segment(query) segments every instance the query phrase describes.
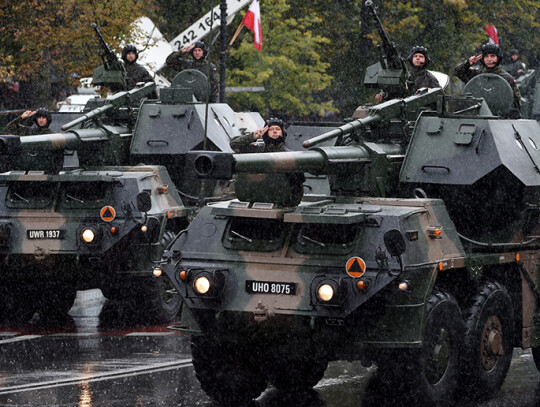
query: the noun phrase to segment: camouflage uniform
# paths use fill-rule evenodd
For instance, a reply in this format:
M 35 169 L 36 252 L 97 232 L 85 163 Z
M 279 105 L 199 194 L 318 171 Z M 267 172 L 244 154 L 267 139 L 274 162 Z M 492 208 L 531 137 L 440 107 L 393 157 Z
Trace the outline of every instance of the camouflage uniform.
M 512 67 L 509 72 L 514 78 L 518 78 L 520 76 L 525 74 L 527 70 L 525 64 L 518 59 L 516 61 L 512 61 L 511 67 L 512 65 Z M 518 73 L 519 69 L 520 70 L 524 71 L 522 73 Z
M 21 136 L 34 135 L 50 134 L 54 133 L 49 127 L 51 121 L 50 114 L 47 118 L 48 120 L 46 125 L 41 127 L 37 125 L 36 121 L 37 117 L 37 113 L 36 115 L 24 119 L 20 116 L 10 122 L 6 127 L 6 131 L 9 134 L 13 134 Z
M 481 69 L 472 68 L 468 61 L 468 59 L 454 68 L 454 75 L 464 82 L 466 83 L 476 76 L 483 73 L 487 73 L 499 75 L 509 83 L 513 91 L 513 108 L 509 116 L 510 118 L 517 119 L 521 117 L 520 108 L 520 93 L 515 80 L 510 74 L 499 66 L 493 68 L 489 68 L 485 66 Z
M 127 75 L 127 89 L 130 90 L 136 87 L 136 84 L 140 82 L 154 82 L 153 78 L 147 70 L 141 65 L 135 62 L 125 62 L 125 66 Z
M 185 59 L 183 52 L 177 51 L 169 55 L 166 60 L 166 65 L 172 68 L 176 71 L 179 72 L 186 69 L 195 69 L 203 73 L 210 80 L 210 98 L 209 102 L 213 103 L 217 102 L 219 93 L 219 83 L 216 66 L 202 58 L 198 60 L 194 59 Z
M 413 67 L 408 74 L 407 81 L 409 84 L 409 94 L 414 95 L 420 88 L 437 88 L 441 86 L 438 81 L 433 74 L 428 71 L 424 66 L 419 69 Z

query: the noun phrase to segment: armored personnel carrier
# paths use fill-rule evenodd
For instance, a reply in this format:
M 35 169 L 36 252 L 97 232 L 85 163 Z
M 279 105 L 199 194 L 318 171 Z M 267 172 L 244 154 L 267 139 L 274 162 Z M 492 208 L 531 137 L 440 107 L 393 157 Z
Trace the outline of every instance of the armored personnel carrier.
M 467 95 L 445 96 L 441 89 L 422 90 L 419 94 L 389 101 L 368 109 L 365 116 L 303 143 L 309 151 L 258 154 L 194 153 L 189 159 L 199 176 L 226 179 L 237 173 L 236 200 L 207 204 L 165 253 L 157 272 L 166 274 L 184 301 L 181 324 L 175 328 L 192 334 L 191 345 L 194 370 L 203 390 L 222 405 L 240 405 L 258 396 L 268 385 L 287 390 L 314 386 L 323 376 L 329 360 L 356 360 L 376 365 L 387 381 L 400 390 L 406 405 L 408 395 L 420 392 L 427 405 L 456 405 L 457 390 L 477 400 L 492 397 L 499 391 L 509 368 L 514 347 L 531 348 L 538 368 L 540 364 L 537 265 L 539 261 L 540 125 L 534 120 L 504 120 L 512 106 L 512 91 L 505 81 L 494 75 L 479 76 L 468 84 Z M 291 197 L 287 173 L 298 171 L 329 175 L 331 193 L 324 197 L 307 195 L 296 205 L 285 205 Z M 380 87 L 399 82 L 400 72 L 388 72 L 382 60 L 378 77 Z M 318 146 L 321 141 L 335 139 L 335 146 Z M 497 89 L 485 95 L 481 89 Z

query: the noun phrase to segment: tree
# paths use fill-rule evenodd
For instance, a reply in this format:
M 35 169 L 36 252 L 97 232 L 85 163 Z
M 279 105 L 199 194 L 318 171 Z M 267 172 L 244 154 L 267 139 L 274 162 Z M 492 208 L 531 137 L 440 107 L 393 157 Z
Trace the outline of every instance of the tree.
M 325 48 L 330 42 L 328 38 L 313 32 L 312 27 L 321 21 L 316 9 L 309 15 L 296 15 L 288 0 L 278 0 L 271 2 L 265 2 L 261 4 L 263 43 L 263 51 L 254 50 L 252 33 L 244 31 L 243 38 L 238 47 L 231 49 L 228 63 L 230 67 L 227 79 L 227 86 L 264 86 L 265 92 L 259 93 L 241 93 L 229 95 L 227 101 L 239 109 L 258 110 L 264 115 L 278 115 L 284 117 L 306 116 L 312 114 L 320 115 L 333 110 L 331 102 L 316 100 L 315 94 L 330 86 L 332 77 L 326 72 L 330 65 L 323 56 Z
M 75 77 L 91 76 L 92 69 L 100 64 L 99 53 L 99 44 L 90 26 L 93 22 L 103 27 L 103 34 L 113 50 L 119 51 L 120 44 L 124 41 L 128 41 L 131 29 L 130 25 L 135 19 L 143 14 L 143 6 L 148 11 L 148 5 L 138 0 L 93 0 L 82 2 L 75 0 L 22 0 L 15 2 L 5 2 L 0 8 L 0 36 L 4 39 L 0 43 L 0 61 L 9 61 L 8 74 L 16 80 L 21 81 L 21 91 L 26 90 L 26 101 L 23 97 L 22 105 L 35 106 L 36 102 L 43 105 L 53 97 L 58 97 L 57 92 L 74 81 Z

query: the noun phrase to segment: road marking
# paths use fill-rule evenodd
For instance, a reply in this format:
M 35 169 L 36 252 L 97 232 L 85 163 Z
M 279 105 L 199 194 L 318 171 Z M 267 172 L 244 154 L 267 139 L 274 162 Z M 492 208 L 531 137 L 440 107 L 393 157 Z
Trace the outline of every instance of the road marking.
M 22 336 L 17 336 L 12 338 L 1 340 L 0 341 L 0 345 L 3 344 L 18 342 L 22 341 L 36 339 L 36 338 L 40 338 L 44 335 L 20 335 Z
M 182 359 L 177 361 L 160 363 L 154 364 L 139 368 L 123 369 L 110 372 L 99 373 L 66 379 L 62 379 L 51 381 L 25 384 L 6 387 L 2 387 L 0 391 L 0 395 L 30 391 L 40 390 L 58 387 L 67 386 L 100 381 L 117 379 L 134 376 L 183 368 L 192 367 L 191 359 Z

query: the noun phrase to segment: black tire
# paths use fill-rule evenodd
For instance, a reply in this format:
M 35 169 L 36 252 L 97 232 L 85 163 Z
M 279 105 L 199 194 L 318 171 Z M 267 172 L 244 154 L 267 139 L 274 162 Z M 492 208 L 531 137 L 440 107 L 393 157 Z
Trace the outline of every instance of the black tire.
M 268 375 L 269 382 L 277 389 L 288 391 L 294 389 L 300 389 L 304 390 L 314 387 L 323 377 L 328 365 L 328 360 L 305 357 L 303 358 L 283 358 L 278 360 L 272 359 L 266 364 L 265 369 Z
M 3 309 L 3 319 L 9 321 L 24 322 L 28 322 L 36 317 L 40 319 L 57 319 L 66 318 L 74 302 L 76 295 L 76 290 L 74 282 L 46 281 L 20 281 L 2 286 Z
M 496 281 L 486 281 L 480 285 L 475 293 L 469 298 L 464 307 L 463 312 L 465 323 L 465 333 L 464 350 L 462 360 L 462 372 L 460 380 L 461 384 L 467 390 L 467 397 L 477 400 L 481 400 L 493 397 L 497 394 L 505 379 L 512 359 L 514 332 L 514 321 L 513 304 L 506 288 Z
M 427 314 L 423 336 L 423 345 L 421 349 L 405 349 L 391 352 L 380 364 L 381 376 L 394 388 L 402 394 L 405 401 L 422 400 L 422 405 L 435 405 L 439 406 L 454 405 L 454 398 L 458 385 L 460 354 L 462 346 L 464 329 L 461 311 L 457 302 L 450 294 L 439 289 L 434 289 L 430 296 L 427 306 Z
M 182 299 L 177 293 L 167 276 L 157 278 L 151 275 L 151 270 L 148 270 L 148 277 L 134 277 L 130 282 L 128 277 L 118 279 L 110 282 L 106 285 L 102 285 L 101 289 L 106 298 L 115 301 L 120 301 L 136 309 L 136 311 L 147 323 L 162 324 L 169 323 L 179 319 L 182 306 Z M 175 236 L 171 231 L 166 231 L 162 239 L 161 245 L 164 250 Z
M 222 406 L 240 406 L 249 402 L 260 395 L 267 388 L 267 380 L 261 369 L 255 352 L 238 344 L 228 344 L 218 342 L 205 336 L 192 336 L 191 344 L 192 361 L 196 376 L 206 394 Z
M 531 349 L 532 351 L 533 359 L 535 363 L 535 365 L 538 371 L 540 372 L 540 347 L 532 347 Z

